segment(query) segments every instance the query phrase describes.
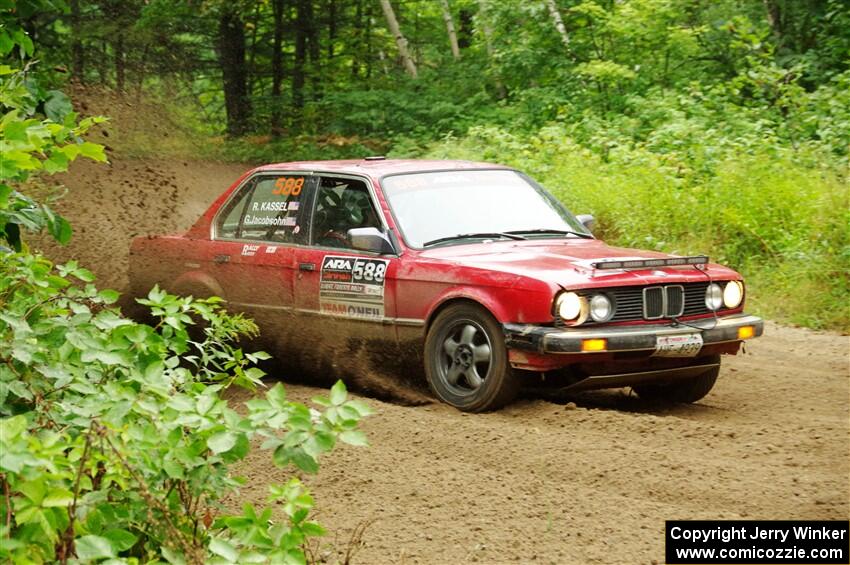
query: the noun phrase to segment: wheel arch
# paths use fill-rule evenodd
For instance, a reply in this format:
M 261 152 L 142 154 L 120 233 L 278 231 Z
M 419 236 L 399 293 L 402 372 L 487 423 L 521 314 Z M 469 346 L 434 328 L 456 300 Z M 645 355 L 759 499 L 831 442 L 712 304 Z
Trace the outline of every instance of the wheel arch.
M 226 299 L 223 288 L 213 277 L 206 273 L 198 271 L 191 271 L 182 274 L 169 285 L 169 291 L 180 295 L 191 295 L 197 298 L 202 298 L 212 296 L 217 296 Z
M 425 322 L 424 334 L 427 335 L 433 322 L 440 313 L 450 306 L 457 304 L 468 304 L 480 307 L 487 311 L 499 324 L 505 321 L 505 313 L 503 308 L 499 308 L 497 302 L 481 295 L 472 296 L 460 293 L 447 295 L 434 306 L 427 316 Z

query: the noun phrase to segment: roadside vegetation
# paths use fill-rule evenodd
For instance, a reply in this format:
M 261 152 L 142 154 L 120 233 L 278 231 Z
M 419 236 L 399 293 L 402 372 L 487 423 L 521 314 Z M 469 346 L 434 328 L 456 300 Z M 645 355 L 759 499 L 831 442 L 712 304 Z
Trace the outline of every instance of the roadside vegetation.
M 15 13 L 3 5 L 0 12 L 0 52 L 11 63 L 0 65 L 0 411 L 0 560 L 4 563 L 305 563 L 325 530 L 310 517 L 314 501 L 296 476 L 318 471 L 318 456 L 341 442 L 365 446 L 366 438 L 356 426 L 371 410 L 363 403 L 349 399 L 341 381 L 324 397 L 314 398 L 312 408 L 288 400 L 280 382 L 235 409 L 220 394 L 231 386 L 266 389 L 257 363 L 269 356 L 261 352 L 247 353 L 238 347 L 239 337 L 255 337 L 259 330 L 251 320 L 225 312 L 221 300 L 173 296 L 154 288 L 142 303 L 153 321 L 148 325 L 129 320 L 115 306 L 119 293 L 95 288 L 93 274 L 73 261 L 58 266 L 27 247 L 26 234 L 46 231 L 62 244 L 72 238 L 72 226 L 50 207 L 57 196 L 49 176 L 66 171 L 78 157 L 105 162 L 104 146 L 85 140 L 91 128 L 105 121 L 100 117 L 80 118 L 61 90 L 47 90 L 40 81 L 34 58 L 35 46 Z M 245 503 L 240 514 L 227 511 L 226 499 L 237 494 L 245 481 L 233 473 L 234 465 L 245 459 L 253 445 L 267 452 L 275 464 L 293 471 L 287 483 L 269 485 L 267 508 Z M 40 201 L 32 194 L 48 194 Z

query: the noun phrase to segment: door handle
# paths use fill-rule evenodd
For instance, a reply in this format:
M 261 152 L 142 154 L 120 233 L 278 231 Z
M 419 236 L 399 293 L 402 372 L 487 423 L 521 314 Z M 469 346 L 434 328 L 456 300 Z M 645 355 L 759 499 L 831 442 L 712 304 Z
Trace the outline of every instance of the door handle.
M 315 263 L 299 263 L 299 270 L 302 271 L 315 271 L 316 267 Z
M 218 264 L 228 263 L 230 260 L 230 256 L 228 255 L 218 255 L 214 257 L 214 262 Z

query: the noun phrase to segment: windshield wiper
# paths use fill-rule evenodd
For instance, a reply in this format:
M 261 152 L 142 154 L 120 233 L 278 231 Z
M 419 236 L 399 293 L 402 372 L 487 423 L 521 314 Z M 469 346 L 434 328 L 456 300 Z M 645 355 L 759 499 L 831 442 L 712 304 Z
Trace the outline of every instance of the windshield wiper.
M 585 233 L 569 230 L 552 229 L 544 228 L 537 229 L 513 230 L 504 233 L 509 235 L 524 234 L 542 234 L 565 235 L 573 235 L 584 238 L 589 239 L 593 237 L 592 235 Z
M 513 240 L 525 240 L 526 238 L 515 233 L 509 232 L 482 232 L 478 233 L 474 233 L 460 234 L 439 238 L 425 242 L 422 247 L 430 246 L 438 243 L 455 240 L 467 239 L 484 238 L 488 239 L 493 238 L 505 238 Z

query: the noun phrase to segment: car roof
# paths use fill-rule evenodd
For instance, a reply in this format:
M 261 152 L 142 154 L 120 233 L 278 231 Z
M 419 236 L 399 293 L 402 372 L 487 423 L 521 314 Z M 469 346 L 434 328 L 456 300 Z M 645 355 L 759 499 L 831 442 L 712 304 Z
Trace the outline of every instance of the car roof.
M 277 170 L 282 169 L 316 171 L 368 175 L 374 177 L 381 177 L 393 174 L 450 170 L 491 169 L 510 169 L 506 166 L 491 163 L 457 160 L 392 159 L 372 157 L 358 160 L 338 160 L 286 162 L 274 164 L 268 164 L 257 168 L 256 171 Z

